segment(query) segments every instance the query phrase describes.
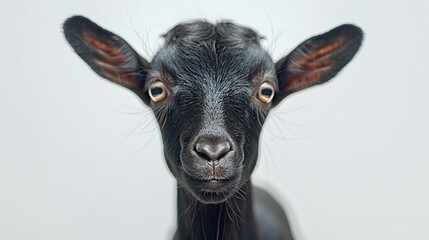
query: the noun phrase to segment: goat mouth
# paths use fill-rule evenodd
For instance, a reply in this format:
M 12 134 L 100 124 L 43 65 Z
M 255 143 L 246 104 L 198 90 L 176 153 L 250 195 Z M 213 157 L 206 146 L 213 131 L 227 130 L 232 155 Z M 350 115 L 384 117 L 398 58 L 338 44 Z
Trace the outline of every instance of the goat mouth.
M 233 193 L 239 182 L 237 178 L 207 178 L 201 179 L 190 176 L 187 174 L 185 174 L 186 181 L 189 189 L 192 194 L 199 200 L 204 203 L 210 203 L 210 204 L 222 202 L 229 198 L 229 196 Z
M 220 190 L 225 186 L 232 181 L 233 181 L 233 179 L 225 178 L 218 178 L 214 177 L 206 178 L 196 178 L 188 175 L 187 177 L 190 181 L 199 185 L 206 188 L 205 190 Z
M 208 190 L 221 190 L 222 188 L 223 187 L 228 184 L 231 180 L 226 178 L 221 179 L 219 178 L 200 179 L 196 179 L 194 178 L 191 180 L 200 184 L 206 188 Z

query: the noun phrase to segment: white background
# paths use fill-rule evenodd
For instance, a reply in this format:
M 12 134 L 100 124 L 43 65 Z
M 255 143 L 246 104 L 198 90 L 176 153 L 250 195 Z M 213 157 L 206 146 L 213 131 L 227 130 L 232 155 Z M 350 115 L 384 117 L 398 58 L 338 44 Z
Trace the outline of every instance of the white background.
M 265 45 L 277 60 L 308 37 L 328 30 L 342 23 L 355 23 L 365 30 L 365 42 L 359 54 L 341 74 L 328 84 L 305 91 L 288 99 L 271 114 L 261 139 L 261 154 L 253 182 L 270 190 L 287 209 L 297 239 L 316 240 L 429 240 L 429 116 L 428 112 L 429 92 L 429 48 L 428 7 L 426 1 L 371 1 L 367 0 L 259 1 L 154 1 L 140 0 L 87 2 L 83 1 L 39 1 L 1 1 L 0 13 L 0 239 L 10 240 L 63 239 L 170 239 L 175 227 L 175 184 L 163 160 L 159 132 L 151 114 L 132 93 L 97 77 L 65 42 L 61 32 L 61 24 L 69 16 L 81 14 L 120 35 L 149 60 L 161 42 L 158 37 L 178 22 L 196 18 L 205 18 L 210 20 L 231 19 L 242 25 L 250 26 L 266 37 Z

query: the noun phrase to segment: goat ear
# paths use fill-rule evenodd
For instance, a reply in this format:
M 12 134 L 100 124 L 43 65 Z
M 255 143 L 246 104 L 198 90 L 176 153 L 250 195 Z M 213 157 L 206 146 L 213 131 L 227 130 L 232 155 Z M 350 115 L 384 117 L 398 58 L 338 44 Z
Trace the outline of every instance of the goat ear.
M 278 81 L 278 91 L 272 104 L 277 105 L 282 99 L 291 94 L 315 85 L 321 84 L 326 82 L 335 76 L 354 56 L 360 47 L 363 39 L 363 33 L 360 28 L 349 24 L 345 24 L 323 34 L 315 36 L 303 42 L 289 54 L 276 63 L 276 69 Z
M 63 29 L 65 37 L 76 53 L 100 76 L 129 89 L 137 93 L 141 92 L 144 88 L 144 84 L 147 71 L 150 65 L 145 59 L 141 57 L 134 51 L 130 45 L 121 38 L 113 33 L 102 28 L 88 19 L 82 16 L 73 16 L 65 21 L 63 25 Z

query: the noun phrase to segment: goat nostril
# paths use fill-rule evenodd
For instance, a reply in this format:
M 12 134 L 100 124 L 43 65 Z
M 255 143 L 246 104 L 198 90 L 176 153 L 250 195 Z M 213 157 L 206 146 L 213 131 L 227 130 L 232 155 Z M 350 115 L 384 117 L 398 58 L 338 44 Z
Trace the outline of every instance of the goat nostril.
M 231 150 L 231 144 L 228 142 L 224 142 L 213 144 L 206 142 L 202 142 L 200 143 L 196 143 L 195 147 L 195 151 L 198 155 L 201 158 L 210 161 L 219 160 L 226 156 Z

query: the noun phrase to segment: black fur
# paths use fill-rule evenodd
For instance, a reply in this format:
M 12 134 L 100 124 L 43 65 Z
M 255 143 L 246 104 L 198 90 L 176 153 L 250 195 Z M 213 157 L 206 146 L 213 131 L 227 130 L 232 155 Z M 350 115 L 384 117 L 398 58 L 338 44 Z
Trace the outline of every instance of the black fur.
M 363 32 L 353 25 L 344 25 L 324 34 L 311 38 L 303 43 L 289 55 L 274 64 L 270 56 L 259 44 L 261 37 L 253 30 L 228 22 L 211 23 L 200 20 L 177 25 L 164 35 L 165 43 L 149 63 L 141 57 L 121 38 L 80 16 L 75 16 L 64 22 L 64 33 L 67 40 L 76 52 L 99 75 L 132 90 L 152 109 L 158 120 L 164 145 L 164 154 L 168 167 L 178 181 L 178 228 L 173 239 L 293 239 L 287 219 L 280 206 L 268 193 L 251 185 L 250 178 L 257 160 L 259 136 L 265 119 L 270 110 L 289 94 L 327 81 L 338 73 L 353 57 L 361 45 Z M 153 83 L 163 83 L 167 95 L 163 101 L 150 101 L 149 90 Z M 258 97 L 259 88 L 264 82 L 274 87 L 275 93 L 273 101 L 265 102 Z

